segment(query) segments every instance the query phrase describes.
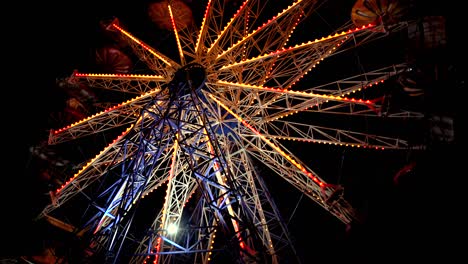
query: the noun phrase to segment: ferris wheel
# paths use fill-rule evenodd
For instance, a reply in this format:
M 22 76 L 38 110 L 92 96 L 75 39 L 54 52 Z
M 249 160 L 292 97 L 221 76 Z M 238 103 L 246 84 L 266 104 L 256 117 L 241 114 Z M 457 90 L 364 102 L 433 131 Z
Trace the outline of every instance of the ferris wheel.
M 334 148 L 348 148 L 377 155 L 383 151 L 421 150 L 425 147 L 403 128 L 387 129 L 380 124 L 423 119 L 424 115 L 405 102 L 394 103 L 389 99 L 398 76 L 411 70 L 402 57 L 388 56 L 388 64 L 349 75 L 347 67 L 334 68 L 334 73 L 327 76 L 333 80 L 322 83 L 308 76 L 326 65 L 328 61 L 346 59 L 346 54 L 385 39 L 406 28 L 410 22 L 389 20 L 383 15 L 365 16 L 362 10 L 352 13 L 363 17 L 344 23 L 326 33 L 304 33 L 310 17 L 322 7 L 317 0 L 299 0 L 286 4 L 272 1 L 248 0 L 233 6 L 229 1 L 209 0 L 199 23 L 191 23 L 174 7 L 182 5 L 179 1 L 163 1 L 172 28 L 174 57 L 167 55 L 135 35 L 117 18 L 105 21 L 105 29 L 147 66 L 144 73 L 121 72 L 97 73 L 74 72 L 65 82 L 103 91 L 109 103 L 104 109 L 61 128 L 50 130 L 49 145 L 65 145 L 75 141 L 86 145 L 86 138 L 104 134 L 113 136 L 64 182 L 50 193 L 52 202 L 38 216 L 76 233 L 88 242 L 86 257 L 110 263 L 230 263 L 273 263 L 298 262 L 293 241 L 289 236 L 288 227 L 269 187 L 269 178 L 276 177 L 345 225 L 360 220 L 359 214 L 343 194 L 344 186 L 319 174 L 307 160 L 307 153 L 294 147 L 296 143 L 312 151 L 315 146 Z M 341 126 L 354 118 L 370 121 L 350 129 Z M 394 6 L 386 6 L 394 13 Z

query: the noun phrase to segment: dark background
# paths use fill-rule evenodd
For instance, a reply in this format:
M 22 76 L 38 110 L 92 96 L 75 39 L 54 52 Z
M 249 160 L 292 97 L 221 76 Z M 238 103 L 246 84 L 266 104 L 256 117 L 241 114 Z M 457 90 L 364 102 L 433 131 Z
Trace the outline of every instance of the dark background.
M 328 157 L 337 158 L 328 164 L 331 169 L 348 176 L 354 199 L 367 216 L 364 224 L 353 226 L 350 231 L 328 214 L 307 201 L 300 201 L 300 195 L 281 189 L 274 193 L 281 197 L 279 205 L 290 213 L 297 203 L 300 205 L 289 225 L 298 242 L 297 247 L 305 263 L 384 263 L 393 262 L 406 263 L 410 261 L 417 263 L 438 259 L 446 263 L 453 263 L 461 254 L 462 245 L 465 238 L 462 222 L 465 207 L 463 184 L 466 173 L 462 165 L 464 153 L 460 146 L 464 140 L 462 131 L 465 75 L 459 73 L 456 78 L 461 78 L 462 86 L 438 84 L 437 93 L 430 100 L 434 110 L 455 117 L 455 141 L 451 144 L 432 142 L 428 151 L 417 157 L 418 167 L 396 186 L 393 182 L 393 177 L 400 167 L 385 158 L 392 159 L 392 153 L 379 156 L 361 154 L 350 156 L 343 150 L 328 150 Z M 142 4 L 129 4 L 124 12 L 121 4 L 111 5 L 67 1 L 53 4 L 27 3 L 7 9 L 19 10 L 13 17 L 5 22 L 4 49 L 8 71 L 5 75 L 3 114 L 5 118 L 2 126 L 4 143 L 4 152 L 2 182 L 2 245 L 0 257 L 9 258 L 39 254 L 45 236 L 49 229 L 44 229 L 32 220 L 48 201 L 40 181 L 31 169 L 31 156 L 28 149 L 47 136 L 49 113 L 60 106 L 61 97 L 56 94 L 55 81 L 58 76 L 65 76 L 89 63 L 89 52 L 95 44 L 98 21 L 103 17 L 114 15 L 132 18 L 131 13 L 140 13 Z M 419 14 L 434 14 L 447 16 L 447 31 L 448 47 L 446 55 L 451 66 L 462 72 L 464 51 L 462 36 L 459 32 L 462 13 L 453 2 L 447 1 L 430 4 L 423 1 L 415 1 Z M 145 22 L 143 18 L 136 16 L 137 24 Z M 337 13 L 344 12 L 341 6 L 336 6 Z

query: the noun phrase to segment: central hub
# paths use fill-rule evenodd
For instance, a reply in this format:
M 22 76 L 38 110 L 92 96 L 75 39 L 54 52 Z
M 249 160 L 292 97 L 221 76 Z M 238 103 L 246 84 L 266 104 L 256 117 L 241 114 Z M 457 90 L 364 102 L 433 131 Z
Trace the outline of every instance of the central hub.
M 196 63 L 192 63 L 184 66 L 176 71 L 173 78 L 170 82 L 168 86 L 169 91 L 172 95 L 180 97 L 190 93 L 192 91 L 196 92 L 201 89 L 204 84 L 206 79 L 206 75 L 205 70 L 202 65 Z

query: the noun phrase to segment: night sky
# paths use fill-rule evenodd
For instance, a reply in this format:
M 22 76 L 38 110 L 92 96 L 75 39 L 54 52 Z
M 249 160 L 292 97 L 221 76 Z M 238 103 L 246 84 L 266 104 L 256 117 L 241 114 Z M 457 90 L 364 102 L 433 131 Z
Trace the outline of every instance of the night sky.
M 461 234 L 461 220 L 464 207 L 462 180 L 467 174 L 461 168 L 459 146 L 464 139 L 460 138 L 461 106 L 461 89 L 466 87 L 462 81 L 455 84 L 438 84 L 429 104 L 432 111 L 453 117 L 455 121 L 455 141 L 451 143 L 431 142 L 427 153 L 415 155 L 416 168 L 397 184 L 393 183 L 393 177 L 402 166 L 401 155 L 385 154 L 377 157 L 368 153 L 349 154 L 347 150 L 328 150 L 319 146 L 316 152 L 327 153 L 315 160 L 327 165 L 323 173 L 341 176 L 352 194 L 351 198 L 365 214 L 364 224 L 352 226 L 347 232 L 346 227 L 313 203 L 300 199 L 300 193 L 279 191 L 278 205 L 288 212 L 299 202 L 299 207 L 290 223 L 291 231 L 298 242 L 296 247 L 305 263 L 405 263 L 410 260 L 420 263 L 437 258 L 445 263 L 460 263 L 451 261 L 457 258 L 466 236 Z M 129 15 L 142 13 L 143 3 L 125 8 L 91 4 L 81 1 L 45 5 L 37 3 L 19 7 L 18 21 L 8 21 L 13 24 L 14 49 L 5 48 L 4 52 L 13 60 L 8 69 L 12 70 L 13 82 L 6 87 L 4 114 L 8 117 L 3 125 L 4 141 L 7 147 L 4 151 L 2 194 L 2 246 L 0 258 L 13 258 L 38 254 L 44 242 L 44 236 L 51 230 L 32 220 L 48 202 L 47 188 L 37 175 L 28 149 L 47 137 L 50 112 L 62 108 L 62 96 L 55 88 L 55 78 L 68 76 L 73 70 L 86 68 L 89 63 L 89 55 L 98 38 L 97 24 L 101 18 L 114 15 L 128 19 L 135 19 L 134 25 L 141 25 L 143 31 L 145 21 L 142 17 Z M 423 14 L 441 14 L 448 18 L 448 67 L 456 69 L 455 79 L 463 79 L 459 73 L 461 69 L 462 42 L 457 34 L 459 17 L 448 1 L 445 5 L 422 4 L 418 1 L 419 11 Z

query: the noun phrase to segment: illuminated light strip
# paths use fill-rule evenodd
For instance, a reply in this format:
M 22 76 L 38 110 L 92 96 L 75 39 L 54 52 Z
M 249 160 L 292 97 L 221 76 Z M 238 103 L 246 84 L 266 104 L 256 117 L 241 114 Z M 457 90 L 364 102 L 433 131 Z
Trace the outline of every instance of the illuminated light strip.
M 172 66 L 170 62 L 169 62 L 160 55 L 155 52 L 152 48 L 146 45 L 142 42 L 123 29 L 118 26 L 119 25 L 113 24 L 111 25 L 120 31 L 125 35 L 131 39 L 145 49 L 162 61 L 167 64 L 167 65 Z
M 216 234 L 214 234 L 218 231 L 215 229 L 214 228 L 214 232 L 211 234 L 209 244 L 211 245 L 210 248 L 211 249 L 213 248 L 214 240 L 216 238 Z M 210 261 L 211 261 L 211 259 L 212 251 L 210 250 L 208 253 L 207 260 Z M 212 226 L 216 226 L 216 222 L 215 224 Z
M 286 89 L 288 89 L 290 88 L 300 80 L 305 75 L 313 69 L 317 65 L 321 62 L 320 61 L 324 60 L 327 55 L 325 53 L 325 56 L 323 56 L 317 60 L 316 61 L 314 64 L 307 69 L 290 84 L 289 85 Z M 342 44 L 348 37 L 349 36 L 345 36 L 343 40 L 334 47 L 333 48 L 332 50 L 334 50 Z M 276 102 L 276 98 L 277 99 L 281 96 L 278 94 L 272 98 L 268 104 L 271 104 L 272 102 Z M 253 114 L 256 115 L 259 113 L 260 113 L 260 108 L 258 111 Z M 262 82 L 266 82 L 267 77 L 265 74 L 265 80 Z M 270 73 L 273 68 L 273 64 L 270 70 Z M 328 53 L 330 54 L 332 52 L 331 49 Z
M 251 37 L 251 36 L 255 34 L 259 31 L 272 23 L 278 18 L 283 15 L 288 11 L 298 5 L 303 0 L 300 0 L 294 3 L 290 6 L 279 13 L 271 19 L 270 19 L 265 23 L 264 23 L 251 33 L 246 36 L 237 42 L 237 43 L 230 47 L 225 51 L 217 56 L 217 59 L 223 56 L 228 52 L 234 48 L 238 46 L 247 39 Z
M 322 37 L 321 39 L 315 39 L 314 41 L 310 41 L 287 48 L 283 48 L 272 52 L 268 54 L 258 56 L 250 59 L 235 63 L 229 64 L 220 68 L 220 70 L 226 69 L 235 66 L 241 65 L 253 61 L 261 59 L 265 59 L 270 57 L 279 56 L 287 52 L 298 49 L 332 39 L 342 37 L 364 30 L 368 29 L 375 26 L 372 24 L 368 24 L 367 26 L 363 26 L 359 28 L 351 29 L 345 32 L 337 33 L 334 35 L 330 35 L 326 37 Z M 217 59 L 218 58 L 225 53 L 218 55 Z
M 153 264 L 157 264 L 159 259 L 159 254 L 158 254 L 155 253 L 159 252 L 159 248 L 160 249 L 159 245 L 162 239 L 161 237 L 158 237 L 156 241 L 156 245 L 158 246 L 155 247 L 157 251 L 153 250 L 153 254 L 155 254 L 155 258 L 153 262 Z M 146 260 L 143 263 L 147 264 Z M 150 256 L 148 256 L 147 258 L 148 260 Z
M 185 64 L 185 60 L 182 49 L 180 42 L 179 36 L 177 30 L 175 22 L 170 4 L 168 4 L 168 8 L 171 20 L 171 21 L 176 38 L 176 40 L 179 52 L 180 57 L 182 64 Z
M 245 245 L 240 235 L 238 222 L 235 219 L 235 213 L 232 207 L 229 197 L 228 198 L 226 193 L 225 195 L 221 196 L 226 200 L 226 205 L 228 209 L 228 213 L 230 214 L 232 223 L 235 231 L 235 233 L 239 239 L 239 243 L 241 248 L 244 249 Z M 218 181 L 219 182 L 223 185 L 225 185 L 225 182 L 221 174 L 218 169 L 220 168 L 218 162 L 214 162 L 213 166 L 216 171 L 216 177 Z M 209 150 L 210 153 L 213 159 L 214 156 L 214 150 L 210 142 L 210 140 L 208 136 L 206 136 L 207 143 Z M 204 128 L 204 132 L 207 134 L 206 128 Z
M 234 113 L 231 109 L 223 104 L 213 96 L 214 95 L 209 94 L 210 98 L 214 100 L 216 102 L 232 115 L 245 126 L 258 136 L 271 147 L 275 150 L 305 174 L 321 187 L 325 187 L 327 184 L 323 182 L 316 176 L 309 172 L 300 164 L 295 160 L 288 155 L 282 150 L 280 148 L 270 141 L 263 135 L 244 120 L 238 115 Z
M 357 143 L 342 143 L 326 141 L 326 140 L 309 139 L 294 137 L 290 137 L 278 136 L 272 135 L 271 138 L 276 138 L 282 140 L 288 140 L 304 142 L 311 143 L 325 144 L 332 145 L 336 145 L 348 147 L 365 148 L 372 148 L 378 150 L 383 150 L 386 148 L 384 147 L 373 146 L 369 144 L 366 144 L 368 145 Z
M 110 148 L 110 147 L 114 145 L 130 131 L 133 127 L 133 124 L 105 148 L 91 160 L 85 165 L 66 182 L 59 187 L 59 188 L 55 190 L 55 195 L 57 195 L 69 184 L 78 176 L 85 170 L 92 165 L 94 161 L 101 157 L 102 155 L 106 154 L 106 150 Z
M 302 75 L 296 78 L 286 89 L 288 89 L 295 85 L 298 81 L 302 78 L 314 68 L 323 60 L 325 59 L 326 55 L 322 57 L 308 69 L 306 69 Z M 333 47 L 333 49 L 328 51 L 328 54 L 331 54 L 333 50 L 334 50 L 342 44 L 344 43 L 344 41 L 350 36 L 345 36 L 345 38 L 341 40 L 341 42 L 336 44 L 336 47 Z M 271 102 L 275 102 L 277 98 L 281 95 L 276 95 L 271 101 Z M 373 108 L 373 105 L 371 105 L 367 102 L 363 102 L 370 108 Z M 375 25 L 372 24 L 368 24 L 367 27 L 371 27 Z M 260 111 L 261 110 L 259 110 L 252 115 L 257 115 Z M 236 65 L 240 65 L 244 62 L 239 62 L 241 63 L 236 63 Z M 354 29 L 356 30 L 356 31 L 361 29 L 358 28 Z M 321 40 L 315 40 L 316 42 L 319 41 L 323 41 Z M 363 29 L 367 26 L 362 26 Z M 252 61 L 256 58 L 254 58 L 249 61 Z M 225 68 L 224 65 L 221 69 Z M 344 32 L 340 34 L 344 34 L 346 32 Z M 306 44 L 300 44 L 303 45 L 308 45 Z M 279 51 L 281 50 L 277 51 L 275 52 L 281 52 Z M 372 83 L 369 85 L 372 86 Z M 338 33 L 334 35 L 336 36 Z M 267 78 L 265 75 L 265 79 Z M 368 87 L 364 87 L 362 88 L 366 88 Z M 351 30 L 347 31 L 350 32 Z
M 351 89 L 351 90 L 344 93 L 339 96 L 350 95 L 352 93 L 358 92 L 364 89 L 366 89 L 382 83 L 392 76 L 385 76 L 381 79 L 376 81 L 371 81 L 364 85 L 356 89 Z
M 319 89 L 323 87 L 332 86 L 338 86 L 338 89 L 335 88 L 326 90 L 326 91 L 322 90 L 322 92 L 332 93 L 333 92 L 338 93 L 336 92 L 341 92 L 341 95 L 348 95 L 357 91 L 371 87 L 382 83 L 394 76 L 404 71 L 396 69 L 396 67 L 403 67 L 405 66 L 402 64 L 399 65 L 394 65 L 390 66 L 395 70 L 383 72 L 380 71 L 384 69 L 380 69 L 372 72 L 369 75 L 363 74 L 358 75 L 347 78 L 340 81 L 336 81 L 310 88 L 309 88 L 304 91 L 311 91 Z M 347 88 L 343 88 L 339 87 L 342 81 L 346 83 L 347 82 L 355 83 L 355 85 L 350 86 Z M 369 81 L 368 79 L 372 73 L 378 74 L 381 76 Z M 358 77 L 364 77 L 365 80 L 352 81 Z M 386 70 L 391 67 L 385 67 Z M 356 88 L 357 85 L 360 88 Z
M 320 62 L 321 61 L 328 56 L 326 53 L 325 55 L 316 60 L 316 62 L 311 65 L 308 69 L 305 69 L 300 76 L 296 77 L 294 81 L 293 81 L 288 85 L 286 89 L 289 89 L 309 72 L 319 64 Z M 334 50 L 344 42 L 350 36 L 345 36 L 344 39 L 341 40 L 341 42 L 336 44 L 336 47 L 333 47 L 331 51 L 330 49 L 328 52 L 330 55 L 332 52 L 332 50 Z M 270 104 L 276 101 L 277 97 L 278 99 L 280 95 L 278 95 L 273 98 L 272 99 L 268 104 Z M 253 114 L 256 115 L 261 111 L 259 109 L 258 111 Z M 266 80 L 265 78 L 264 83 Z M 300 44 L 303 45 L 305 44 Z
M 162 184 L 164 184 L 166 180 L 163 182 L 161 182 L 154 186 L 150 189 L 146 191 L 146 192 L 142 194 L 141 198 L 145 198 L 147 196 L 155 190 L 162 186 Z M 138 201 L 133 201 L 133 204 L 136 204 L 137 202 Z
M 245 19 L 245 23 L 244 30 L 243 34 L 247 34 L 248 30 L 248 29 L 250 18 L 248 15 Z M 241 56 L 243 60 L 245 60 L 247 53 L 246 54 L 247 47 L 244 43 L 242 51 L 242 55 Z
M 246 0 L 240 7 L 237 11 L 232 17 L 231 19 L 224 28 L 218 36 L 218 38 L 213 42 L 209 48 L 208 47 L 207 53 L 209 53 L 214 46 L 220 41 L 221 37 L 225 34 L 226 30 L 230 27 L 234 20 L 234 19 L 238 17 L 240 13 L 245 7 L 249 1 L 250 0 Z
M 344 43 L 349 37 L 350 36 L 346 35 L 344 39 L 341 40 L 341 42 L 336 44 L 332 49 L 327 52 L 329 53 L 324 55 L 326 56 L 322 56 L 319 61 L 318 61 L 308 69 L 304 71 L 302 75 L 298 76 L 287 88 L 289 88 L 296 84 L 299 80 L 303 78 L 305 75 L 319 64 L 321 60 L 322 60 L 330 54 L 338 47 Z M 353 29 L 349 29 L 348 31 L 344 31 L 341 33 L 335 33 L 335 35 L 326 37 L 321 37 L 323 38 L 319 41 L 330 39 L 328 38 L 334 38 L 338 36 L 347 34 L 352 34 L 356 32 L 361 31 L 375 27 L 375 25 L 371 23 L 367 24 L 369 25 L 363 25 L 362 27 Z
M 309 45 L 316 44 L 315 42 L 307 42 L 309 43 L 305 43 L 291 47 L 287 48 L 283 48 L 275 51 L 268 54 L 262 55 L 257 56 L 247 60 L 243 60 L 239 62 L 232 63 L 221 67 L 220 70 L 228 69 L 233 67 L 238 66 L 245 64 L 270 58 L 275 57 L 279 57 L 279 56 L 291 51 L 297 50 L 301 48 L 303 48 Z M 341 41 L 343 42 L 348 36 L 344 36 L 346 38 Z M 324 41 L 322 40 L 318 40 L 318 42 Z M 323 56 L 322 58 L 319 60 L 323 60 Z
M 175 172 L 175 165 L 177 156 L 178 146 L 178 134 L 174 134 L 176 135 L 176 139 L 174 141 L 174 145 L 173 149 L 174 149 L 173 155 L 171 160 L 171 164 L 167 185 L 164 207 L 162 211 L 162 215 L 160 227 L 160 230 L 164 230 L 164 226 L 168 211 L 167 213 L 168 202 L 172 186 L 171 187 L 171 182 L 174 176 Z M 159 253 L 161 249 L 163 241 L 160 236 L 159 238 L 158 236 L 156 247 L 155 245 L 155 250 L 156 256 L 154 262 L 157 263 L 159 258 Z
M 115 78 L 121 78 L 140 79 L 144 79 L 161 80 L 165 80 L 166 78 L 160 75 L 148 75 L 128 74 L 111 74 L 91 73 L 82 73 L 74 72 L 73 75 L 75 77 L 96 77 Z
M 361 91 L 361 90 L 369 88 L 382 83 L 386 80 L 382 79 L 380 80 L 371 82 L 357 89 L 353 89 L 352 91 L 349 91 L 340 95 L 341 96 L 348 95 L 357 91 Z M 270 120 L 277 120 L 288 116 L 294 114 L 298 112 L 298 110 L 293 110 L 295 111 L 285 113 L 277 116 L 273 119 Z M 367 101 L 363 101 L 365 105 L 372 109 L 374 109 L 374 107 L 378 107 L 378 105 L 369 100 L 365 100 Z M 303 109 L 300 111 L 304 111 L 309 109 L 313 107 L 319 106 L 319 103 L 315 103 L 317 104 L 311 105 Z M 355 99 L 349 99 L 345 97 L 342 98 L 353 101 L 352 100 L 357 100 Z M 362 99 L 357 99 L 358 101 L 361 100 L 362 102 Z M 279 96 L 274 97 L 278 99 Z M 357 102 L 361 104 L 363 103 L 359 102 Z M 355 101 L 353 102 L 356 103 Z
M 195 51 L 197 54 L 200 44 L 202 35 L 206 25 L 205 25 L 209 10 L 211 6 L 211 0 L 209 0 L 206 7 L 202 22 L 200 29 L 199 36 L 198 34 L 197 42 L 195 47 Z
M 291 35 L 300 21 L 302 16 L 303 16 L 303 13 L 301 13 L 298 18 L 291 30 L 289 34 L 287 39 L 285 41 L 282 46 L 284 47 L 287 43 L 288 42 Z M 263 83 L 270 77 L 272 71 L 274 66 L 275 66 L 275 62 L 274 64 L 273 62 L 270 68 L 264 78 Z
M 219 81 L 216 83 L 220 84 L 237 87 L 241 88 L 254 89 L 284 94 L 290 94 L 297 95 L 305 97 L 318 98 L 324 98 L 328 100 L 338 101 L 345 102 L 351 102 L 359 104 L 370 105 L 376 105 L 369 100 L 366 100 L 350 98 L 343 97 L 331 95 L 327 95 L 315 94 L 311 92 L 291 91 L 293 90 L 265 87 L 245 84 L 235 83 L 224 81 Z
M 65 127 L 55 130 L 51 130 L 51 134 L 58 134 L 66 130 L 88 121 L 100 115 L 114 110 L 122 106 L 130 104 L 134 101 L 145 97 L 151 96 L 160 91 L 160 89 L 156 89 L 151 91 L 150 91 L 140 96 L 122 103 L 116 105 L 105 110 L 90 116 Z

